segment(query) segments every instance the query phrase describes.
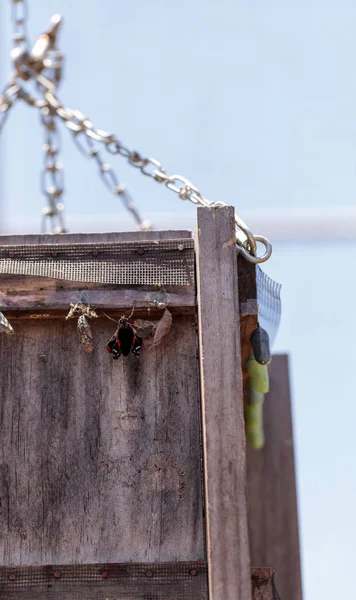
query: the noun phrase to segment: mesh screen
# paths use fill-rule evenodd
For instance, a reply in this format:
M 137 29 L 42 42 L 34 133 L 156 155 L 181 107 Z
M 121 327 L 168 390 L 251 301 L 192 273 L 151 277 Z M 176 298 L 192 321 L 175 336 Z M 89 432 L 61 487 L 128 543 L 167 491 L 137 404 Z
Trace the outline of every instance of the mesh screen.
M 77 565 L 34 567 L 0 567 L 0 600 L 34 600 L 50 599 L 71 600 L 118 600 L 122 599 L 143 600 L 177 599 L 192 600 L 208 599 L 206 562 L 188 562 L 184 563 L 112 564 Z
M 177 285 L 181 286 L 190 285 L 194 282 L 194 243 L 192 239 L 179 239 L 175 240 L 82 244 L 48 244 L 12 245 L 0 246 L 0 274 L 8 274 L 38 276 L 82 282 L 103 283 L 129 286 L 136 285 Z
M 258 305 L 258 315 L 260 324 L 268 332 L 271 346 L 273 346 L 279 326 L 281 317 L 281 299 L 280 295 L 281 289 L 281 285 L 272 279 L 263 272 L 261 268 L 257 265 L 256 272 L 257 293 Z

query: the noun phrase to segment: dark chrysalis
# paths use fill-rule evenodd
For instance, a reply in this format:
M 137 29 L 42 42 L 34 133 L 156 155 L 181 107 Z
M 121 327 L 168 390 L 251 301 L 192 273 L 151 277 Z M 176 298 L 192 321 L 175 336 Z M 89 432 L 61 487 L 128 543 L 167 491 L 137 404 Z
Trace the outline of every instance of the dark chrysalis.
M 89 324 L 85 316 L 86 315 L 80 315 L 78 319 L 77 328 L 80 342 L 84 349 L 88 353 L 93 353 L 94 349 L 92 332 Z
M 258 325 L 251 335 L 250 341 L 253 349 L 254 357 L 257 362 L 263 365 L 268 365 L 271 361 L 271 354 L 269 338 L 268 333 L 263 328 Z
M 127 318 L 123 316 L 119 321 L 119 326 L 114 334 L 107 344 L 106 351 L 113 354 L 113 359 L 117 360 L 121 355 L 128 356 L 131 351 L 134 357 L 139 357 L 143 343 L 142 338 L 138 336 L 134 327 L 128 322 Z

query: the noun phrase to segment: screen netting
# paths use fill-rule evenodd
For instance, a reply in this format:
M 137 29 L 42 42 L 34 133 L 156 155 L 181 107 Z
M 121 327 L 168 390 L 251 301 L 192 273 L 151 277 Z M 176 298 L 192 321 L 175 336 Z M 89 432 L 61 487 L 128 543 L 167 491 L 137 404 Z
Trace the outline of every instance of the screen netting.
M 0 274 L 9 274 L 47 277 L 65 280 L 130 286 L 135 285 L 152 286 L 160 284 L 184 286 L 194 284 L 194 243 L 192 239 L 174 239 L 161 241 L 115 242 L 97 243 L 4 245 L 0 246 Z
M 208 598 L 207 585 L 207 567 L 205 562 L 180 562 L 175 563 L 67 565 L 61 566 L 26 567 L 0 567 L 0 598 L 10 600 L 119 600 L 123 599 L 140 600 L 161 600 L 166 599 L 179 600 L 202 600 Z

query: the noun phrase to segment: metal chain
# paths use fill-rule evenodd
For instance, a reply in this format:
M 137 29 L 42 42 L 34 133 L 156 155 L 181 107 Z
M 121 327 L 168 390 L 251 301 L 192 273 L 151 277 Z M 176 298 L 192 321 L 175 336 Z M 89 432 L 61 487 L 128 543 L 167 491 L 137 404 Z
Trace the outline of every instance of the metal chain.
M 27 0 L 12 0 L 11 7 L 11 14 L 13 26 L 13 31 L 12 38 L 14 46 L 16 47 L 24 45 L 28 45 L 27 33 L 27 29 L 28 9 Z
M 130 165 L 141 170 L 143 174 L 150 177 L 159 183 L 164 183 L 167 188 L 178 194 L 180 198 L 205 207 L 216 208 L 227 205 L 221 201 L 208 201 L 188 179 L 180 175 L 169 176 L 158 160 L 151 158 L 145 158 L 136 151 L 131 151 L 120 142 L 115 135 L 103 130 L 95 128 L 92 123 L 84 114 L 77 110 L 72 110 L 64 106 L 54 92 L 53 87 L 48 81 L 47 90 L 44 95 L 49 105 L 64 122 L 69 129 L 77 136 L 82 133 L 90 139 L 103 144 L 110 153 L 119 154 L 127 159 Z M 271 244 L 264 236 L 254 235 L 241 218 L 236 215 L 236 233 L 239 250 L 247 260 L 255 264 L 265 262 L 270 257 L 272 250 Z M 257 241 L 265 245 L 265 252 L 261 257 L 256 256 L 257 252 Z
M 45 132 L 45 143 L 43 147 L 44 153 L 44 167 L 41 176 L 41 187 L 42 193 L 47 197 L 47 207 L 43 209 L 43 217 L 42 232 L 46 232 L 47 226 L 47 221 L 50 220 L 53 233 L 65 233 L 66 231 L 64 224 L 63 213 L 64 205 L 60 200 L 64 190 L 64 186 L 63 165 L 57 159 L 60 148 L 60 135 L 56 125 L 56 121 L 55 117 L 51 112 L 48 107 L 43 107 L 40 114 L 42 124 Z
M 58 201 L 63 192 L 63 177 L 60 164 L 56 161 L 58 150 L 58 133 L 56 127 L 56 117 L 60 118 L 74 135 L 74 139 L 81 152 L 95 160 L 99 168 L 100 175 L 107 188 L 116 196 L 120 196 L 125 206 L 132 214 L 141 229 L 151 229 L 150 224 L 142 219 L 126 189 L 119 181 L 111 166 L 103 160 L 94 142 L 101 143 L 110 154 L 119 154 L 126 158 L 130 165 L 139 169 L 142 173 L 176 193 L 180 198 L 205 207 L 215 208 L 226 206 L 224 202 L 207 200 L 189 180 L 180 175 L 168 175 L 160 162 L 153 158 L 147 158 L 123 145 L 114 134 L 95 128 L 90 120 L 79 111 L 67 108 L 59 100 L 56 93 L 61 76 L 62 54 L 56 50 L 56 38 L 61 22 L 60 15 L 54 15 L 46 32 L 39 38 L 30 53 L 25 48 L 27 44 L 27 7 L 26 0 L 11 0 L 15 47 L 12 56 L 15 68 L 16 83 L 11 83 L 0 98 L 0 133 L 9 110 L 18 97 L 40 109 L 42 122 L 46 130 L 45 165 L 42 177 L 42 188 L 48 200 L 48 207 L 45 211 L 45 216 L 59 221 L 55 231 L 64 231 L 62 211 L 64 205 Z M 238 250 L 249 261 L 255 264 L 265 262 L 271 256 L 272 246 L 265 237 L 253 234 L 244 221 L 236 216 L 236 239 Z M 42 97 L 38 98 L 32 96 L 23 86 L 18 84 L 19 80 L 23 81 L 30 80 L 34 81 Z M 257 256 L 257 241 L 265 246 L 265 253 L 261 256 Z M 52 73 L 45 77 L 48 68 Z M 80 140 L 83 135 L 86 146 Z
M 127 210 L 130 211 L 135 221 L 143 231 L 153 229 L 150 221 L 142 219 L 134 203 L 132 198 L 124 184 L 120 183 L 116 173 L 108 163 L 103 161 L 99 150 L 90 137 L 84 135 L 83 143 L 80 140 L 82 132 L 77 133 L 73 132 L 73 137 L 75 144 L 81 153 L 88 158 L 93 158 L 97 163 L 99 170 L 99 174 L 104 184 L 110 192 L 116 196 L 119 196 Z
M 16 101 L 19 95 L 19 86 L 15 83 L 11 83 L 6 86 L 0 98 L 0 134 L 5 123 L 7 119 L 9 112 L 13 105 Z

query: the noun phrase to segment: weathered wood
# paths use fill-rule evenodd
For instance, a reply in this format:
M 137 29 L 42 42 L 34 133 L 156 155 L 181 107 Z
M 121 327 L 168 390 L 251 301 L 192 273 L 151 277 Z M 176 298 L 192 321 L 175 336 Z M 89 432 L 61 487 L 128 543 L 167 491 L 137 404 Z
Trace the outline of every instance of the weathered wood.
M 210 600 L 251 600 L 251 590 L 246 498 L 245 443 L 240 342 L 238 282 L 234 214 L 232 206 L 215 209 L 198 208 L 197 263 L 200 363 L 201 383 L 207 535 L 207 548 Z
M 164 240 L 184 238 L 192 238 L 192 232 L 188 230 L 162 230 L 160 231 L 146 231 L 124 232 L 92 233 L 78 233 L 56 234 L 32 234 L 22 235 L 16 234 L 10 235 L 8 234 L 0 235 L 0 245 L 25 244 L 85 243 L 106 242 L 139 241 L 160 240 Z
M 0 336 L 0 500 L 0 564 L 5 565 L 29 565 L 102 562 L 145 562 L 204 559 L 203 522 L 202 515 L 198 372 L 195 321 L 193 317 L 174 317 L 172 336 L 156 349 L 143 351 L 140 360 L 131 356 L 114 361 L 104 348 L 116 325 L 107 320 L 97 319 L 91 323 L 95 346 L 95 354 L 89 355 L 79 346 L 75 321 L 43 320 L 19 320 L 16 327 L 16 336 Z
M 100 312 L 100 309 L 106 310 L 113 309 L 120 312 L 135 307 L 135 313 L 143 312 L 147 314 L 148 310 L 155 312 L 153 301 L 158 292 L 131 289 L 91 290 L 82 289 L 79 293 L 78 288 L 68 291 L 64 290 L 50 291 L 46 288 L 27 292 L 0 292 L 0 311 L 5 312 L 26 313 L 30 311 L 37 313 L 42 311 L 46 312 L 57 311 L 64 313 L 68 312 L 70 303 L 75 303 L 80 301 L 82 297 Z M 169 293 L 169 305 L 173 312 L 178 312 L 182 314 L 195 314 L 196 304 L 196 298 L 193 290 L 189 288 L 188 293 Z
M 288 357 L 284 355 L 276 355 L 269 368 L 270 376 L 270 391 L 264 402 L 264 423 L 266 442 L 265 447 L 258 451 L 248 450 L 248 489 L 249 533 L 252 564 L 267 565 L 275 570 L 277 587 L 282 600 L 302 600 L 302 594 L 297 507 L 292 425 L 288 369 Z

